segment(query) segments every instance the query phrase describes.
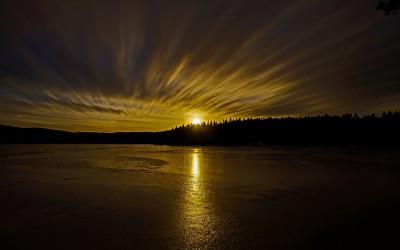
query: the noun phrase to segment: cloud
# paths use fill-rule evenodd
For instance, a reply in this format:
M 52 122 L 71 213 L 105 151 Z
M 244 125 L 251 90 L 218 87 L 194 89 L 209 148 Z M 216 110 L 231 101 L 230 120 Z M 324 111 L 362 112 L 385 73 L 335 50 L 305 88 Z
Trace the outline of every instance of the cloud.
M 32 124 L 74 130 L 90 129 L 96 131 L 128 130 L 153 131 L 162 130 L 191 121 L 192 116 L 201 114 L 203 119 L 220 120 L 229 117 L 307 115 L 348 112 L 380 112 L 384 109 L 399 109 L 400 84 L 398 34 L 399 19 L 385 17 L 374 10 L 375 1 L 326 1 L 309 0 L 296 2 L 274 1 L 84 1 L 76 2 L 64 1 L 55 3 L 47 1 L 8 2 L 0 12 L 0 54 L 0 123 L 14 123 L 28 126 Z M 10 121 L 10 113 L 24 115 Z

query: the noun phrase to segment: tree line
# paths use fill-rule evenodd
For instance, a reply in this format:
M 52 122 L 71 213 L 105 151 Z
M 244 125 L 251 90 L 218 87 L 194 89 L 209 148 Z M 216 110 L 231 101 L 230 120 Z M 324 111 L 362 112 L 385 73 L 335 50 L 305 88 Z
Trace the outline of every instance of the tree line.
M 329 115 L 275 118 L 271 117 L 226 119 L 221 121 L 208 121 L 197 125 L 191 124 L 181 125 L 166 131 L 158 132 L 125 132 L 105 133 L 83 132 L 70 132 L 37 128 L 22 128 L 0 125 L 0 143 L 96 143 L 151 144 L 180 145 L 301 145 L 394 145 L 400 145 L 400 111 L 387 111 L 378 116 L 373 114 L 361 116 L 357 114 Z
M 377 144 L 394 145 L 399 144 L 400 134 L 400 112 L 396 112 L 388 111 L 379 116 L 373 114 L 360 116 L 356 113 L 352 114 L 348 113 L 343 115 L 327 115 L 296 117 L 288 117 L 278 118 L 266 117 L 262 118 L 232 119 L 224 120 L 220 122 L 204 122 L 199 125 L 189 124 L 180 126 L 163 133 L 163 142 L 176 142 L 176 144 L 193 145 L 193 144 L 200 145 L 338 145 L 361 144 Z

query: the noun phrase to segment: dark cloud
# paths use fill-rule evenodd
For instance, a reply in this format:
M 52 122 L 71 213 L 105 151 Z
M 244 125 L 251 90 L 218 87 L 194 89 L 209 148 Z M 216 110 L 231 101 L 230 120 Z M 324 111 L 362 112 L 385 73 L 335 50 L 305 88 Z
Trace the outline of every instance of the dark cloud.
M 400 16 L 385 16 L 375 10 L 376 0 L 347 1 L 343 0 L 329 1 L 308 0 L 300 1 L 119 1 L 2 1 L 0 14 L 0 123 L 54 127 L 72 130 L 95 130 L 99 131 L 122 130 L 162 130 L 191 120 L 193 116 L 214 120 L 242 116 L 276 116 L 352 112 L 367 113 L 400 108 L 400 47 Z

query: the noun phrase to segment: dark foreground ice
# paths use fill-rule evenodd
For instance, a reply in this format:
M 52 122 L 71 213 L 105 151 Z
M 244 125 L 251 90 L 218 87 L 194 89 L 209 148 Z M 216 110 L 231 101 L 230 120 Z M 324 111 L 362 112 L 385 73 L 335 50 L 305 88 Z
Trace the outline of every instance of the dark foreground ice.
M 0 145 L 0 249 L 360 249 L 367 248 L 386 249 L 400 244 L 398 236 L 400 232 L 400 150 L 391 148 L 370 148 L 348 147 L 335 148 L 221 147 L 180 147 L 141 145 Z

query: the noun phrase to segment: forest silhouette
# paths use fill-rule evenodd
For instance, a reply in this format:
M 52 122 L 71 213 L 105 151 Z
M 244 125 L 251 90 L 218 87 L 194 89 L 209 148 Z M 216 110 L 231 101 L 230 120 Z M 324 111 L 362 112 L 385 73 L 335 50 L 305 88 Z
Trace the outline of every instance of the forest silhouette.
M 399 145 L 400 133 L 400 112 L 387 111 L 378 116 L 373 114 L 360 117 L 356 114 L 332 115 L 274 118 L 273 117 L 237 119 L 227 119 L 219 122 L 209 121 L 197 125 L 191 124 L 181 125 L 166 131 L 158 132 L 123 132 L 107 133 L 85 132 L 70 132 L 38 128 L 23 128 L 0 125 L 0 143 L 78 143 L 143 144 L 188 145 L 251 145 L 255 146 L 272 145 L 388 145 Z

